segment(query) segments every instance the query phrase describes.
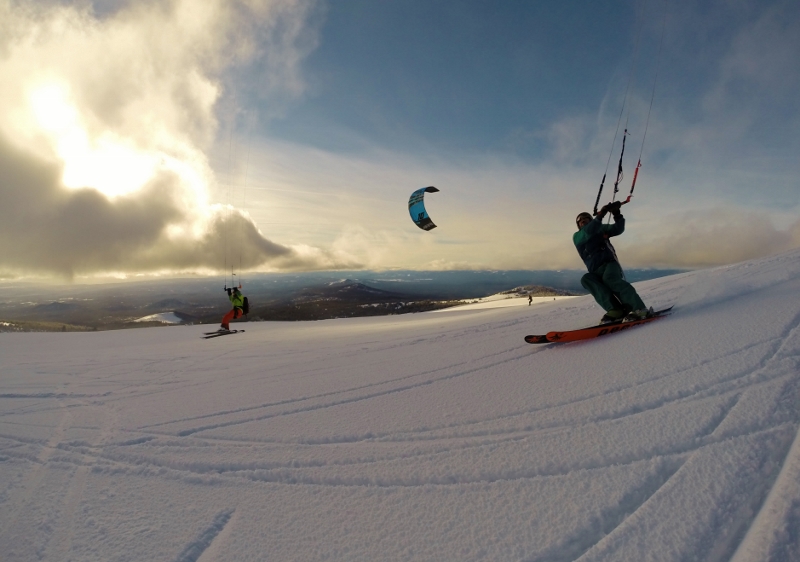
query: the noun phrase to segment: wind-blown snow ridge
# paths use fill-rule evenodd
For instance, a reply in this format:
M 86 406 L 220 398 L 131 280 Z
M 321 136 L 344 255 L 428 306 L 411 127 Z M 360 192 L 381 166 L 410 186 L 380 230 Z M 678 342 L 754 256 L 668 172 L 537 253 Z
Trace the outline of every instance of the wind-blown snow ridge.
M 254 323 L 238 338 L 201 341 L 202 327 L 146 329 L 105 333 L 5 334 L 0 337 L 0 544 L 5 560 L 119 559 L 205 561 L 219 559 L 324 560 L 521 560 L 525 561 L 762 560 L 773 562 L 800 559 L 800 300 L 800 252 L 637 284 L 645 301 L 655 307 L 677 304 L 672 317 L 592 342 L 532 347 L 521 340 L 525 334 L 592 324 L 602 312 L 586 297 L 528 306 L 302 323 Z
M 180 553 L 175 562 L 196 562 L 207 548 L 211 545 L 212 541 L 216 538 L 229 522 L 234 510 L 232 509 L 222 511 L 215 516 L 211 525 L 206 529 Z

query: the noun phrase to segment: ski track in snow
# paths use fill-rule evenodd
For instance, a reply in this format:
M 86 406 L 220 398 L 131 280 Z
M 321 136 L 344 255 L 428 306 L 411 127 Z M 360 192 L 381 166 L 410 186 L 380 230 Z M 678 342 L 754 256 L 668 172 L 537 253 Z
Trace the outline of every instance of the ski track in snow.
M 0 343 L 0 547 L 9 560 L 119 559 L 201 561 L 251 558 L 277 560 L 514 560 L 561 562 L 576 560 L 793 560 L 800 551 L 800 436 L 800 301 L 800 251 L 742 264 L 655 280 L 637 285 L 648 304 L 678 303 L 672 317 L 604 339 L 561 345 L 531 346 L 521 340 L 526 333 L 591 324 L 599 310 L 587 297 L 542 305 L 337 321 L 251 324 L 239 339 L 200 340 L 201 327 L 158 328 L 90 334 L 3 334 Z
M 201 559 L 202 555 L 211 545 L 214 540 L 224 529 L 229 522 L 235 510 L 231 509 L 222 511 L 215 516 L 211 525 L 206 529 L 193 541 L 186 546 L 176 559 L 176 562 L 196 562 Z

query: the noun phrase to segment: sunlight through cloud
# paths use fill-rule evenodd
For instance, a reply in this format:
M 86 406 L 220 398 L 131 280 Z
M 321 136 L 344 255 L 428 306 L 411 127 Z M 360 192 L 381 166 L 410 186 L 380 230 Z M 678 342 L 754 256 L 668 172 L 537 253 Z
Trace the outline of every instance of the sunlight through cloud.
M 302 89 L 295 70 L 305 50 L 296 46 L 311 4 L 308 0 L 211 0 L 200 4 L 187 0 L 149 1 L 119 4 L 115 10 L 97 14 L 93 3 L 68 4 L 0 1 L 0 80 L 4 85 L 0 113 L 0 270 L 73 276 L 119 272 L 196 271 L 221 269 L 234 244 L 245 256 L 246 267 L 315 269 L 340 265 L 332 252 L 314 248 L 303 251 L 267 240 L 246 212 L 213 203 L 211 195 L 218 182 L 209 162 L 219 130 L 220 103 L 237 103 L 223 85 L 228 74 L 266 56 L 271 63 L 263 78 L 277 77 L 270 87 L 277 92 L 284 81 L 291 96 Z M 14 242 L 17 232 L 29 232 L 24 246 Z

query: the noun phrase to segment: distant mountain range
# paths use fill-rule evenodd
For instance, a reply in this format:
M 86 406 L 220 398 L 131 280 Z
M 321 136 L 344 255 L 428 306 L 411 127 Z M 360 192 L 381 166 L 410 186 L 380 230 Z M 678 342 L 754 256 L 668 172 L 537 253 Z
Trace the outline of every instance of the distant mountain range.
M 249 320 L 315 320 L 328 318 L 396 314 L 437 309 L 498 293 L 539 296 L 585 294 L 580 284 L 581 271 L 395 271 L 381 272 L 360 271 L 356 272 L 316 272 L 297 274 L 256 274 L 239 277 L 250 302 Z M 159 320 L 147 321 L 147 317 L 171 312 L 184 323 L 218 323 L 230 306 L 224 287 L 226 282 L 218 278 L 191 277 L 97 284 L 78 284 L 58 286 L 8 282 L 0 283 L 0 331 L 23 330 L 98 330 L 160 325 Z M 636 281 L 674 274 L 675 270 L 626 270 L 629 280 Z
M 317 320 L 333 318 L 395 314 L 426 311 L 452 306 L 461 302 L 452 300 L 435 300 L 401 292 L 378 289 L 352 279 L 344 279 L 322 285 L 305 288 L 292 295 L 261 305 L 251 304 L 251 316 L 253 320 L 281 320 L 285 321 L 304 320 Z

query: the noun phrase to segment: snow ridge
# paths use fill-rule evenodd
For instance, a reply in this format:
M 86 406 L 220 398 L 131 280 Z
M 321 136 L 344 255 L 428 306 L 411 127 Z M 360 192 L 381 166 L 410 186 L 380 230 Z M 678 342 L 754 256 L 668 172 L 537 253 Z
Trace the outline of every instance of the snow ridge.
M 196 562 L 209 547 L 214 539 L 221 533 L 230 520 L 235 510 L 229 508 L 218 513 L 209 527 L 204 530 L 195 540 L 191 541 L 181 553 L 175 558 L 175 562 Z

